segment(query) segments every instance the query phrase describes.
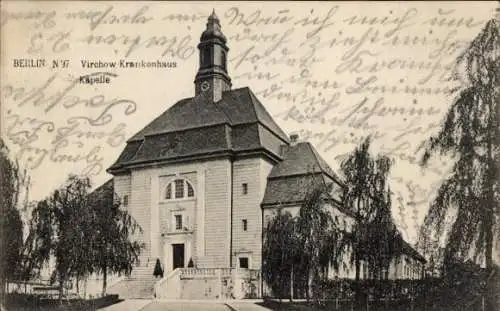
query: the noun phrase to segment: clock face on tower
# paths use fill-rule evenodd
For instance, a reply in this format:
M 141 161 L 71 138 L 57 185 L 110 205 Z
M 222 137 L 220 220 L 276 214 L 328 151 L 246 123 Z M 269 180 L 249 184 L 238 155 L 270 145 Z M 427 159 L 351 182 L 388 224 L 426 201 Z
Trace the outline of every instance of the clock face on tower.
M 207 91 L 210 87 L 210 85 L 208 81 L 203 81 L 201 84 L 201 89 L 203 92 Z

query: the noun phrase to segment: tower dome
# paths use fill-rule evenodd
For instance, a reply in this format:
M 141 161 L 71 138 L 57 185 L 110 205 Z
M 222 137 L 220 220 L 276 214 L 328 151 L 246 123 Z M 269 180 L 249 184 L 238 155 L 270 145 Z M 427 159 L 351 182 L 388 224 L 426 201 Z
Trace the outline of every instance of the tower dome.
M 215 9 L 208 18 L 206 26 L 206 30 L 202 33 L 200 40 L 200 41 L 204 41 L 214 39 L 220 39 L 224 44 L 228 41 L 224 35 L 221 30 L 221 27 L 219 19 L 215 13 Z

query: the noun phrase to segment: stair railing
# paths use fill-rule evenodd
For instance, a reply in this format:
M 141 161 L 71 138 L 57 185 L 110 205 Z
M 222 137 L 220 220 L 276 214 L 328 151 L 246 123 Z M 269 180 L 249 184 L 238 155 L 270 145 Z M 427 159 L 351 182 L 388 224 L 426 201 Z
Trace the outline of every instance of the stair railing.
M 176 269 L 167 274 L 165 277 L 155 283 L 154 287 L 155 299 L 176 299 L 180 298 L 180 289 L 181 284 L 180 281 L 180 277 L 182 269 L 177 267 Z

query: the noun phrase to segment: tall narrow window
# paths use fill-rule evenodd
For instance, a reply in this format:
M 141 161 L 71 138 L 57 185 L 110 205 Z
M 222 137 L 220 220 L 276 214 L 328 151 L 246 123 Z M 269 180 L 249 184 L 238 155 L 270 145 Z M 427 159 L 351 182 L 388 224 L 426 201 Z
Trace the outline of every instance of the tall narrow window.
M 247 231 L 247 230 L 248 226 L 247 228 L 248 222 L 247 224 L 247 219 L 243 219 L 242 221 L 243 231 Z
M 175 229 L 177 230 L 181 230 L 182 228 L 182 215 L 176 215 L 174 216 L 175 218 Z
M 247 183 L 243 183 L 242 186 L 242 193 L 246 195 L 248 192 L 248 185 Z
M 189 197 L 193 197 L 194 195 L 194 191 L 192 186 L 188 183 L 187 184 L 187 196 Z
M 128 205 L 129 198 L 128 195 L 125 195 L 123 198 L 123 204 L 126 208 Z
M 171 199 L 172 197 L 172 185 L 170 184 L 168 184 L 166 189 L 165 198 L 166 199 Z
M 222 51 L 221 54 L 221 65 L 224 70 L 227 70 L 226 65 L 226 55 L 224 51 Z
M 184 180 L 180 179 L 176 180 L 175 181 L 175 198 L 180 198 L 184 197 Z
M 212 65 L 212 48 L 210 47 L 206 47 L 204 51 L 203 50 L 202 64 L 201 64 L 203 67 L 207 67 Z

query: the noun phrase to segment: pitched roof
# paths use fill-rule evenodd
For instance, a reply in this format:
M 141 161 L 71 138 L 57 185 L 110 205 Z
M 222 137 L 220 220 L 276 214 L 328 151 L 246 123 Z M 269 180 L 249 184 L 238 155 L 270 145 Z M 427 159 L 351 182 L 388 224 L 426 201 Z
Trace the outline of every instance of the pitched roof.
M 307 193 L 314 184 L 323 186 L 327 186 L 333 183 L 336 185 L 331 185 L 334 192 L 334 197 L 340 197 L 342 194 L 337 193 L 343 186 L 334 172 L 326 162 L 309 142 L 300 142 L 294 145 L 282 145 L 283 160 L 275 165 L 268 176 L 268 181 L 262 204 L 263 205 L 271 205 L 283 203 L 299 202 L 303 201 Z
M 93 201 L 101 202 L 103 204 L 108 204 L 109 202 L 113 202 L 114 190 L 114 185 L 113 178 L 112 178 L 107 181 L 92 191 L 89 195 L 90 200 Z
M 280 154 L 280 145 L 289 143 L 289 138 L 275 122 L 271 116 L 248 87 L 223 92 L 222 100 L 215 103 L 201 94 L 191 98 L 182 99 L 168 109 L 130 139 L 116 162 L 109 169 L 114 170 L 132 164 L 150 161 L 176 159 L 185 157 L 206 155 L 225 151 L 234 153 L 255 150 L 263 150 L 279 158 Z
M 202 96 L 197 96 L 190 98 L 182 99 L 164 112 L 131 138 L 128 140 L 131 141 L 142 140 L 146 136 L 179 131 L 201 127 L 207 127 L 212 125 L 229 123 L 229 121 L 225 114 L 206 98 Z
M 132 137 L 129 141 L 142 140 L 144 136 L 185 130 L 200 127 L 205 127 L 218 124 L 227 124 L 234 125 L 258 122 L 268 128 L 275 134 L 284 141 L 288 143 L 289 139 L 284 132 L 275 122 L 265 108 L 248 87 L 241 88 L 223 92 L 222 99 L 215 104 L 203 95 L 180 100 Z
M 283 145 L 283 161 L 273 167 L 269 175 L 269 178 L 275 178 L 288 176 L 299 175 L 314 173 L 321 173 L 325 174 L 333 180 L 339 182 L 340 180 L 324 159 L 320 156 L 310 142 L 300 142 L 295 145 L 287 146 L 289 145 Z
M 98 187 L 93 191 L 91 192 L 94 193 L 104 191 L 114 191 L 114 182 L 113 178 L 112 178 L 108 180 L 100 186 Z
M 310 190 L 315 185 L 325 185 L 327 181 L 322 174 L 304 174 L 302 175 L 288 176 L 284 178 L 269 179 L 267 183 L 262 205 L 270 205 L 294 203 L 298 203 L 302 202 Z
M 426 263 L 426 259 L 416 250 L 407 242 L 405 241 L 401 235 L 398 235 L 397 238 L 401 248 L 403 252 L 404 253 L 409 256 L 423 263 Z

